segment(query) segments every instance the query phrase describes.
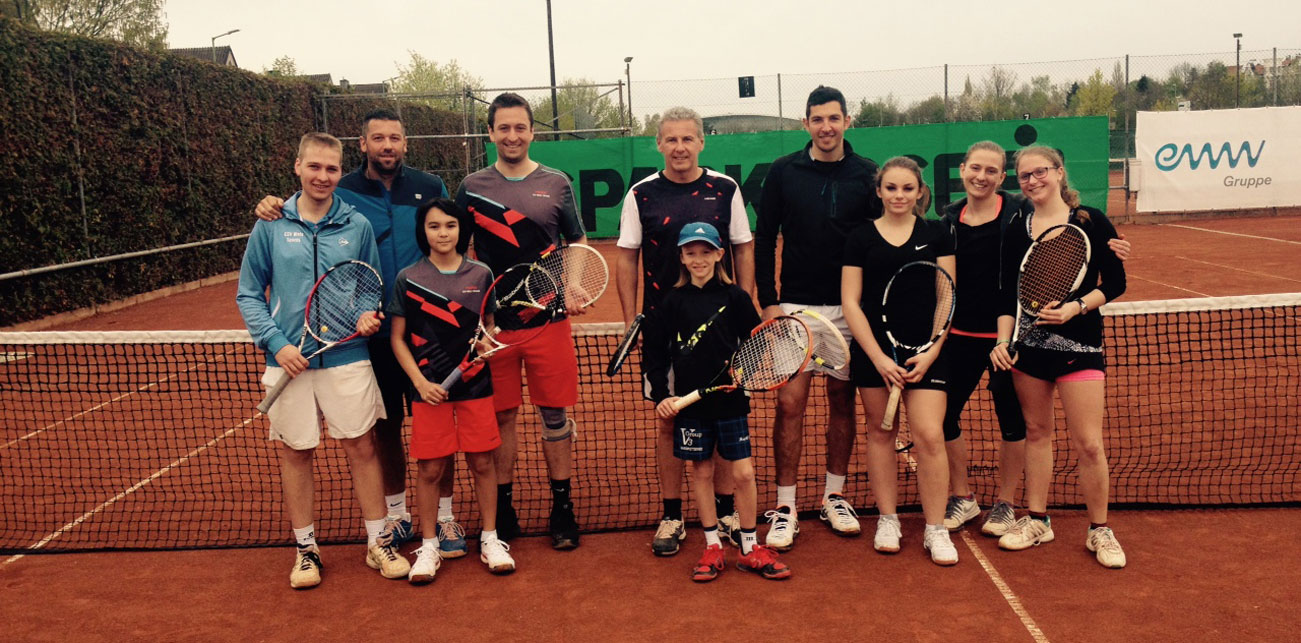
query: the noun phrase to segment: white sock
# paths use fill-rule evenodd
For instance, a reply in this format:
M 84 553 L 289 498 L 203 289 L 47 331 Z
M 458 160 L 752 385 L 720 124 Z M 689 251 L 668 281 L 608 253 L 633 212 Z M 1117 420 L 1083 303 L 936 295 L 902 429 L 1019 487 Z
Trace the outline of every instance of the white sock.
M 900 522 L 897 514 L 883 514 L 879 516 L 880 520 L 891 521 L 896 523 Z
M 826 474 L 826 482 L 823 500 L 824 504 L 831 494 L 843 495 L 844 486 L 847 476 L 834 474 L 829 471 Z
M 367 536 L 367 545 L 372 546 L 376 544 L 378 537 L 381 533 L 387 521 L 383 518 L 375 520 L 364 520 Z
M 717 546 L 721 547 L 721 542 L 717 526 L 716 524 L 713 528 L 704 530 L 707 547 L 712 546 Z
M 395 494 L 385 496 L 387 507 L 388 515 L 395 516 L 404 516 L 408 513 L 406 505 L 406 495 L 405 490 Z
M 748 555 L 754 548 L 757 544 L 757 532 L 753 530 L 749 531 L 741 530 L 741 549 L 743 555 Z
M 317 545 L 314 532 L 314 523 L 302 528 L 294 528 L 293 531 L 295 540 L 299 548 L 307 548 Z
M 498 540 L 497 530 L 485 530 L 481 532 L 481 542 L 488 542 Z
M 795 484 L 790 486 L 777 486 L 777 506 L 780 507 L 784 506 L 790 508 L 792 514 L 797 513 L 795 504 L 796 488 Z
M 438 548 L 438 542 L 437 538 L 422 538 L 422 547 L 430 551 L 434 552 L 434 555 L 439 555 L 437 554 Z
M 943 532 L 947 533 L 947 528 L 943 524 L 935 525 L 928 524 L 925 526 L 925 530 L 927 533 L 932 532 Z
M 452 497 L 448 496 L 439 498 L 438 521 L 454 521 L 454 516 L 452 506 Z

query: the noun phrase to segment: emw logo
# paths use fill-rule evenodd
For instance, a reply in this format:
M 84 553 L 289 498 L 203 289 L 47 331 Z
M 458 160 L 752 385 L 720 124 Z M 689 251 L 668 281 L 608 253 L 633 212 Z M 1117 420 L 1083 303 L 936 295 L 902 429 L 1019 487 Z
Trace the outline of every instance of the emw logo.
M 1229 142 L 1224 142 L 1218 151 L 1213 149 L 1211 143 L 1203 143 L 1199 151 L 1195 152 L 1192 143 L 1187 143 L 1180 147 L 1174 143 L 1167 143 L 1158 149 L 1154 159 L 1156 167 L 1163 171 L 1171 171 L 1178 168 L 1186 158 L 1189 170 L 1197 170 L 1204 162 L 1209 164 L 1210 169 L 1217 169 L 1226 159 L 1230 168 L 1236 168 L 1245 156 L 1248 166 L 1254 168 L 1261 157 L 1265 141 L 1261 140 L 1254 152 L 1249 141 L 1243 141 L 1236 153 Z

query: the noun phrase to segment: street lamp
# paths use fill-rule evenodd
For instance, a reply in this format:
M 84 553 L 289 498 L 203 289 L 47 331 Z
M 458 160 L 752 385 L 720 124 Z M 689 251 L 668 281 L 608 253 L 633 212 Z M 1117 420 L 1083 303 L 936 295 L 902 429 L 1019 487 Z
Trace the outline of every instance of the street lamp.
M 219 38 L 239 32 L 241 29 L 234 29 L 212 37 L 210 41 L 210 50 L 211 58 L 213 63 L 217 63 L 215 52 L 215 40 Z
M 1240 106 L 1241 70 L 1240 61 L 1241 43 L 1242 33 L 1234 33 L 1233 36 L 1235 39 L 1235 64 L 1236 70 L 1235 77 L 1235 108 Z
M 631 87 L 630 64 L 633 59 L 632 55 L 624 58 L 624 61 L 626 65 L 625 71 L 628 88 L 628 103 L 629 125 L 633 130 L 635 135 L 635 118 L 633 115 L 631 95 Z

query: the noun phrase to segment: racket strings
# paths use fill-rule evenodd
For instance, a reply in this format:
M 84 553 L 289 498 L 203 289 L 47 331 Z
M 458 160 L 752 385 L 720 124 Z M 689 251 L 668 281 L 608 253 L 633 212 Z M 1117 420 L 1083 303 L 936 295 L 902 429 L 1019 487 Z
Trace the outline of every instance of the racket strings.
M 950 277 L 934 263 L 918 261 L 904 266 L 890 280 L 883 301 L 883 312 L 886 330 L 897 343 L 906 348 L 916 349 L 931 342 L 946 328 L 951 318 L 954 305 L 954 286 Z
M 334 268 L 318 284 L 312 298 L 311 309 L 308 315 L 310 333 L 319 340 L 326 342 L 337 342 L 353 334 L 358 320 L 364 313 L 378 310 L 383 297 L 382 284 L 372 269 L 361 264 L 349 263 Z
M 554 277 L 561 295 L 563 308 L 582 308 L 591 304 L 602 294 L 608 282 L 608 268 L 603 258 L 592 248 L 582 245 L 574 245 L 561 248 L 549 254 L 538 261 L 538 265 Z
M 1045 306 L 1054 301 L 1061 301 L 1071 294 L 1082 269 L 1087 263 L 1089 253 L 1087 242 L 1078 232 L 1064 230 L 1047 239 L 1041 238 L 1031 250 L 1021 274 L 1018 286 L 1018 291 L 1022 306 L 1029 314 L 1036 315 Z
M 842 368 L 849 362 L 849 355 L 848 346 L 839 330 L 824 318 L 811 316 L 808 311 L 800 311 L 796 314 L 806 317 L 805 322 L 810 332 L 814 356 L 829 368 L 834 369 Z
M 738 349 L 732 364 L 733 381 L 740 387 L 751 390 L 773 388 L 780 385 L 802 370 L 809 357 L 811 340 L 807 327 L 797 319 L 784 316 L 762 327 L 759 332 L 747 339 Z

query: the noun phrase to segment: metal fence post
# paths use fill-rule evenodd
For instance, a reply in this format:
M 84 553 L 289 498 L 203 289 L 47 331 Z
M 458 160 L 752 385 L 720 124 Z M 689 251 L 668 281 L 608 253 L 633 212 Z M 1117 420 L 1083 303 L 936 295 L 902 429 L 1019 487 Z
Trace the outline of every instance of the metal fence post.
M 776 74 L 777 80 L 778 113 L 779 121 L 783 130 L 785 128 L 784 121 L 784 112 L 783 99 L 782 82 L 781 73 Z
M 949 66 L 946 62 L 943 67 L 943 96 L 945 121 L 949 122 L 952 120 L 950 111 L 949 100 Z

